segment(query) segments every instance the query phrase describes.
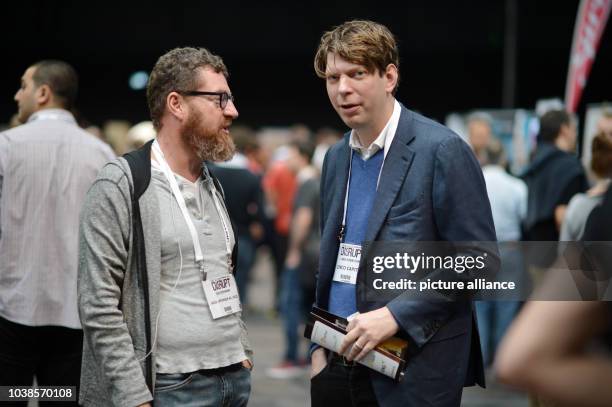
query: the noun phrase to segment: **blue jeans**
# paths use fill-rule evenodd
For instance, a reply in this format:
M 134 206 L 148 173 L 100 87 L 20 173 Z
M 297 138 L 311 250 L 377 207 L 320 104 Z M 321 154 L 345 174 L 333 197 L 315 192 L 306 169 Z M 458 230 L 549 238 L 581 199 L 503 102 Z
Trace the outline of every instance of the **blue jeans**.
M 155 386 L 154 402 L 156 407 L 237 407 L 247 406 L 251 388 L 251 372 L 240 364 L 236 364 L 225 368 L 198 371 L 190 373 L 168 374 L 157 374 Z
M 290 268 L 286 267 L 281 276 L 281 304 L 281 311 L 283 319 L 286 344 L 286 349 L 285 360 L 296 362 L 298 361 L 298 329 L 303 313 L 303 295 L 298 273 L 300 272 L 299 268 Z

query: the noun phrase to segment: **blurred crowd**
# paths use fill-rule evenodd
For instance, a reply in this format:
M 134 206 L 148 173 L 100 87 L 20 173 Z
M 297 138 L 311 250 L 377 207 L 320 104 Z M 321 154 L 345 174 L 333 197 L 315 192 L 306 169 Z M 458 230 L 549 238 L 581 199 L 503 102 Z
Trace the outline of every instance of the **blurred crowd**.
M 319 248 L 319 179 L 326 150 L 341 139 L 343 133 L 333 128 L 323 128 L 313 131 L 303 123 L 284 128 L 276 127 L 256 130 L 238 124 L 230 130 L 237 150 L 231 161 L 215 163 L 211 168 L 223 187 L 230 216 L 237 231 L 239 246 L 236 279 L 243 307 L 249 312 L 249 282 L 257 256 L 267 253 L 273 258 L 275 298 L 271 315 L 281 315 L 284 324 L 285 348 L 278 361 L 267 373 L 272 378 L 283 379 L 299 376 L 308 364 L 307 355 L 300 354 L 300 325 L 314 300 L 315 282 Z M 485 113 L 475 112 L 467 118 L 468 140 L 481 165 L 487 188 L 498 239 L 504 242 L 610 240 L 610 220 L 612 216 L 610 182 L 612 174 L 612 108 L 606 107 L 598 122 L 592 144 L 590 168 L 583 168 L 577 156 L 577 118 L 562 110 L 548 111 L 540 117 L 537 143 L 527 169 L 521 174 L 512 174 L 509 169 L 508 153 L 493 130 L 492 118 Z M 497 372 L 504 381 L 539 395 L 534 402 L 545 403 L 561 394 L 572 400 L 588 400 L 589 392 L 583 389 L 569 395 L 576 386 L 568 386 L 578 371 L 588 387 L 612 377 L 610 360 L 590 353 L 590 339 L 606 334 L 612 324 L 605 316 L 610 307 L 604 303 L 524 303 L 517 301 L 481 301 L 476 304 L 481 343 L 485 364 L 491 366 L 496 361 Z M 154 126 L 147 121 L 132 125 L 123 121 L 109 121 L 100 129 L 75 113 L 74 117 L 81 128 L 110 145 L 117 156 L 136 149 L 155 137 Z M 535 281 L 539 281 L 555 260 L 556 252 L 541 254 L 536 262 L 525 261 L 520 251 L 502 250 L 502 271 L 512 273 L 525 268 Z M 19 118 L 14 116 L 4 130 L 21 125 Z M 7 199 L 5 187 L 2 191 L 3 203 Z M 609 342 L 603 348 L 610 352 Z
M 492 131 L 491 118 L 482 113 L 475 113 L 468 118 L 469 140 L 482 166 L 495 225 L 498 241 L 585 242 L 610 240 L 612 192 L 609 187 L 612 170 L 612 111 L 608 106 L 598 120 L 591 148 L 590 166 L 584 169 L 577 157 L 577 118 L 562 110 L 548 111 L 540 117 L 536 148 L 531 153 L 529 166 L 518 178 L 510 174 L 506 153 Z M 610 331 L 612 327 L 612 309 L 609 302 L 585 301 L 478 301 L 476 305 L 481 345 L 485 364 L 491 366 L 495 360 L 496 372 L 502 381 L 532 393 L 531 405 L 608 405 L 612 398 L 605 383 L 612 374 Z M 555 262 L 559 253 L 552 244 L 547 251 L 541 249 L 545 246 L 534 245 L 532 254 L 505 244 L 500 249 L 502 279 L 518 279 L 525 270 L 537 286 L 546 278 L 548 286 L 556 277 L 553 271 L 546 273 Z M 611 267 L 610 259 L 599 258 L 603 273 L 597 279 L 609 284 Z M 520 311 L 520 317 L 513 323 Z

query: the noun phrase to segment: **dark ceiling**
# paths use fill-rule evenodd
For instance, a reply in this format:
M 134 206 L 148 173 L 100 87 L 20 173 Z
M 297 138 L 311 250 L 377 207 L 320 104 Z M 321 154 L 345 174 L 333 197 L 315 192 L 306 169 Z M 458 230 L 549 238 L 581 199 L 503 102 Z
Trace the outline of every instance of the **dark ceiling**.
M 502 107 L 502 67 L 506 2 L 501 0 L 477 1 L 439 1 L 407 0 L 394 5 L 390 2 L 338 2 L 204 2 L 168 1 L 164 3 L 60 2 L 15 2 L 4 13 L 0 30 L 3 40 L 2 79 L 0 83 L 0 122 L 5 121 L 16 111 L 12 98 L 25 67 L 38 60 L 48 58 L 64 59 L 74 65 L 80 75 L 79 108 L 90 121 L 100 124 L 107 119 L 143 120 L 148 117 L 144 92 L 129 90 L 127 77 L 136 70 L 149 70 L 161 54 L 174 47 L 189 45 L 206 47 L 223 57 L 230 70 L 230 85 L 237 99 L 241 123 L 253 125 L 284 125 L 301 122 L 314 126 L 327 125 L 342 127 L 327 100 L 323 83 L 316 77 L 312 68 L 313 55 L 322 31 L 349 19 L 366 18 L 384 23 L 395 33 L 400 45 L 402 81 L 397 98 L 411 108 L 438 119 L 453 111 Z M 578 1 L 516 0 L 518 37 L 516 107 L 532 108 L 538 98 L 563 96 L 573 29 Z M 581 106 L 611 98 L 612 36 L 609 26 L 604 35 Z

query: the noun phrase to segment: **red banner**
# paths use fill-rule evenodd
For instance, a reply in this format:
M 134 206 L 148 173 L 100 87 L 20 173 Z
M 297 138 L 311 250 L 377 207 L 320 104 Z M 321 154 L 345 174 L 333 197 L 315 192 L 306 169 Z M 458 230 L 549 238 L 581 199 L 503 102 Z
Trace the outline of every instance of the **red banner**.
M 575 27 L 566 86 L 565 101 L 567 110 L 571 112 L 575 112 L 578 106 L 584 88 L 598 49 L 601 37 L 605 27 L 610 11 L 612 4 L 612 0 L 582 0 L 580 4 Z

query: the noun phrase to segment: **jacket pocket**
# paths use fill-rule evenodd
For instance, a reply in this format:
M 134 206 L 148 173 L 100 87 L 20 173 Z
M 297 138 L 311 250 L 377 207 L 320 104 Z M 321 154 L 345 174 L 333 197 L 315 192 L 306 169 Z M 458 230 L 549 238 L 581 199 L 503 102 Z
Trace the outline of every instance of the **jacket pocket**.
M 420 207 L 422 206 L 423 200 L 423 196 L 421 195 L 416 198 L 393 206 L 389 210 L 387 217 L 387 222 L 393 222 L 403 218 L 419 212 Z

